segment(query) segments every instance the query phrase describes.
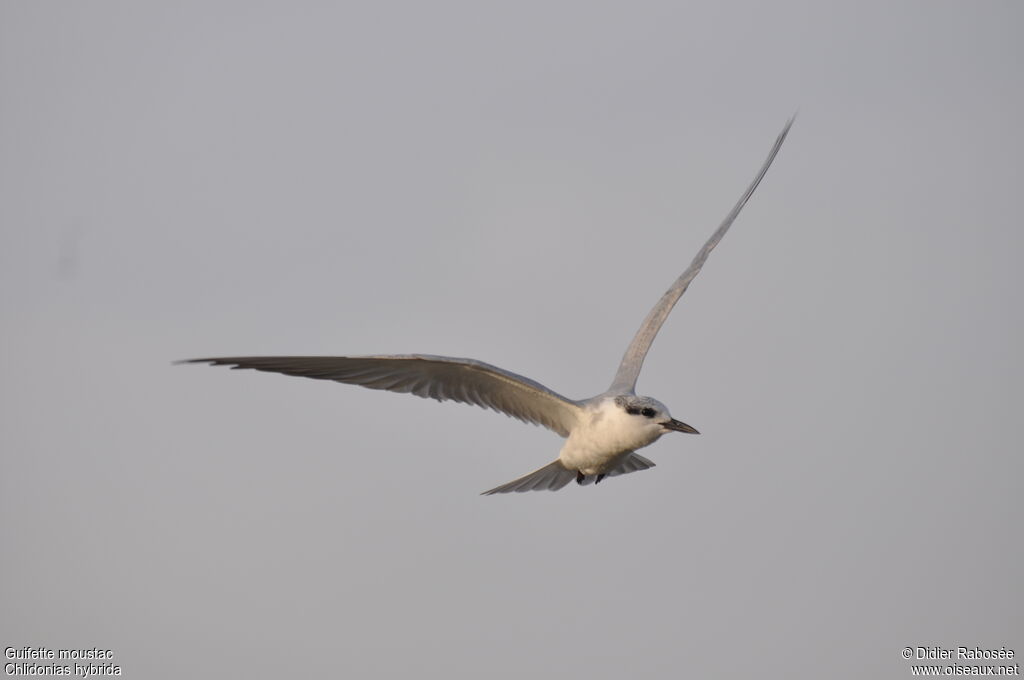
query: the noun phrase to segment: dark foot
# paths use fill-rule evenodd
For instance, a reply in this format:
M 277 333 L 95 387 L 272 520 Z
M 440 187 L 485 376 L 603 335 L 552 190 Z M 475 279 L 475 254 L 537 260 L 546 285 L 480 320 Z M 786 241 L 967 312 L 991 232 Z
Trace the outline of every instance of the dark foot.
M 585 479 L 585 475 L 580 471 L 577 471 L 576 481 L 578 485 L 583 485 Z
M 598 474 L 595 483 L 596 484 L 601 482 L 604 477 L 605 479 L 606 474 Z

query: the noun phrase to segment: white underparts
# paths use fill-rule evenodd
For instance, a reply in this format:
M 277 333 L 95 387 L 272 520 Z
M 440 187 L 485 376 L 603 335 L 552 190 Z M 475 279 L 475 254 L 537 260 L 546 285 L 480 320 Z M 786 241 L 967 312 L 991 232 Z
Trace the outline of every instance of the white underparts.
M 650 419 L 629 414 L 610 397 L 587 407 L 578 424 L 571 432 L 560 452 L 559 459 L 568 469 L 577 470 L 586 475 L 603 474 L 616 467 L 629 452 L 646 446 L 657 440 L 665 431 L 660 424 Z

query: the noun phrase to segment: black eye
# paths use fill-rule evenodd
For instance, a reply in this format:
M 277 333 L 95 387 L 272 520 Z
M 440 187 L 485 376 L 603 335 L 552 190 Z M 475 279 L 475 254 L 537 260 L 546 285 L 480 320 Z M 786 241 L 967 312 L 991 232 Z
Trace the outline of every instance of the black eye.
M 648 418 L 654 417 L 656 413 L 654 409 L 650 408 L 645 408 L 640 411 L 640 414 Z

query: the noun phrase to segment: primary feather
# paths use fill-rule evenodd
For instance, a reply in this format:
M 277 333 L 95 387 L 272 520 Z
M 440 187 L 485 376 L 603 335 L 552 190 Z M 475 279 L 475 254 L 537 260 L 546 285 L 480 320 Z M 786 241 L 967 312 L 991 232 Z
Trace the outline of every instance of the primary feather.
M 543 426 L 563 436 L 567 436 L 577 421 L 580 408 L 577 402 L 567 399 L 533 380 L 478 360 L 427 355 L 387 355 L 383 356 L 335 357 L 331 356 L 267 356 L 206 358 L 187 360 L 181 363 L 205 363 L 213 365 L 227 365 L 237 369 L 250 369 L 352 384 L 374 389 L 413 394 L 420 397 L 455 401 L 498 411 L 523 421 Z

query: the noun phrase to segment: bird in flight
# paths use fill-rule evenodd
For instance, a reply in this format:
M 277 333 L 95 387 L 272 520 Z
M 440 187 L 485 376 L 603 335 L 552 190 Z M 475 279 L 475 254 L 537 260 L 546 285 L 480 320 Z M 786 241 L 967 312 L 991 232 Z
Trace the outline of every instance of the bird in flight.
M 369 388 L 412 394 L 420 397 L 460 402 L 498 411 L 523 421 L 543 426 L 566 438 L 557 459 L 535 471 L 482 493 L 486 495 L 503 493 L 561 489 L 575 479 L 579 485 L 596 484 L 602 479 L 654 467 L 653 462 L 635 452 L 669 432 L 698 433 L 694 428 L 672 417 L 667 407 L 656 399 L 635 394 L 636 383 L 645 357 L 662 324 L 766 174 L 785 139 L 794 119 L 789 119 L 753 181 L 689 265 L 654 306 L 628 346 L 608 391 L 584 400 L 571 400 L 528 378 L 478 360 L 429 355 L 335 356 L 246 356 L 190 359 L 177 363 L 204 363 L 347 383 Z

